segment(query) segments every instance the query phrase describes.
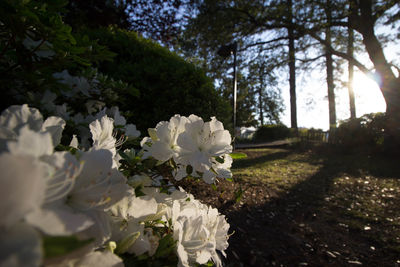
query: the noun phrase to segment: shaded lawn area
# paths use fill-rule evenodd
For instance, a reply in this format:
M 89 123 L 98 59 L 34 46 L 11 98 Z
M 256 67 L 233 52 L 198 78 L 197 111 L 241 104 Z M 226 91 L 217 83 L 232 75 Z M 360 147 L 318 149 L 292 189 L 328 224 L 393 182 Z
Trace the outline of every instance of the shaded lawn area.
M 203 201 L 217 208 L 226 215 L 234 233 L 230 238 L 226 266 L 395 266 L 400 265 L 400 159 L 381 155 L 369 155 L 365 153 L 338 153 L 321 147 L 308 150 L 286 147 L 288 148 L 273 148 L 238 150 L 247 154 L 247 158 L 235 160 L 233 166 L 234 182 L 221 181 L 215 190 L 201 182 L 185 181 L 181 185 Z

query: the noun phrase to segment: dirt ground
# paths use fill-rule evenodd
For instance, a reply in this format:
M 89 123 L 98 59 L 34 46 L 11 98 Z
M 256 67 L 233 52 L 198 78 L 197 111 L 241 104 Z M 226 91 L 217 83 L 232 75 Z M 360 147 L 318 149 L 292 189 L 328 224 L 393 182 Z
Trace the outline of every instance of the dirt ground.
M 225 266 L 354 266 L 400 266 L 400 251 L 392 248 L 400 244 L 399 236 L 393 236 L 399 233 L 399 224 L 388 223 L 377 221 L 372 223 L 372 228 L 367 235 L 365 233 L 369 226 L 363 226 L 353 225 L 355 221 L 344 217 L 345 205 L 350 205 L 347 200 L 349 196 L 343 197 L 347 202 L 340 202 L 344 187 L 335 186 L 338 182 L 329 167 L 323 166 L 317 172 L 310 176 L 305 177 L 282 190 L 257 181 L 251 182 L 247 179 L 240 179 L 240 175 L 234 176 L 235 182 L 223 181 L 219 182 L 216 189 L 200 181 L 184 181 L 179 184 L 204 202 L 219 209 L 220 213 L 225 214 L 231 226 L 230 231 L 234 234 L 230 237 Z M 274 159 L 266 157 L 261 153 L 243 150 L 248 156 L 247 161 L 251 163 L 260 159 L 266 161 Z M 400 191 L 396 188 L 396 192 L 390 203 L 398 210 Z M 358 173 L 359 177 L 364 177 L 360 184 L 366 184 L 365 177 L 370 177 Z M 374 189 L 357 189 L 357 192 L 369 192 Z M 372 231 L 377 231 L 377 238 L 371 238 Z M 351 176 L 352 170 L 347 170 L 348 166 L 341 166 L 349 172 Z M 242 189 L 241 200 L 236 201 Z M 400 221 L 400 217 L 394 216 L 394 220 Z M 234 174 L 237 167 L 234 163 L 233 170 Z M 392 246 L 388 246 L 388 242 L 392 242 Z M 350 187 L 355 188 L 354 182 Z M 341 165 L 333 162 L 330 164 Z M 349 178 L 345 176 L 344 181 Z

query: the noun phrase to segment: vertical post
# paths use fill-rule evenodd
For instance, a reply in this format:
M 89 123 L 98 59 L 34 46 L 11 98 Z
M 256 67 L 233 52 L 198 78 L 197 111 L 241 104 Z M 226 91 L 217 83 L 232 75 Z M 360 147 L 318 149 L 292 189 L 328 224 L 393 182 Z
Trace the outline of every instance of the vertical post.
M 236 112 L 237 92 L 237 75 L 236 70 L 237 42 L 233 42 L 233 43 L 228 45 L 224 45 L 220 47 L 217 53 L 221 56 L 225 58 L 229 57 L 233 54 L 234 57 L 233 62 L 233 95 L 232 100 L 233 112 L 232 116 L 233 126 L 233 137 L 234 137 L 232 146 L 234 151 L 235 147 L 235 139 L 236 133 L 235 135 L 236 121 Z
M 349 60 L 348 65 L 348 90 L 349 96 L 350 112 L 350 116 L 351 120 L 356 118 L 356 114 L 355 99 L 353 86 L 354 66 Z M 348 41 L 347 54 L 352 57 L 353 57 L 354 51 L 354 36 L 353 29 L 352 29 L 349 24 L 348 31 Z
M 232 52 L 234 57 L 233 66 L 233 89 L 233 131 L 234 135 L 233 150 L 235 149 L 235 145 L 236 129 L 236 111 L 237 93 L 237 81 L 236 62 L 236 56 L 237 44 L 236 41 L 233 45 L 233 47 Z
M 288 12 L 288 20 L 289 26 L 287 27 L 288 33 L 288 47 L 289 49 L 288 54 L 289 64 L 288 62 L 289 68 L 289 77 L 290 97 L 291 127 L 295 132 L 297 137 L 298 132 L 297 115 L 297 111 L 296 88 L 296 68 L 295 63 L 296 65 L 295 48 L 295 35 L 293 23 L 293 12 L 292 8 L 293 4 L 292 0 L 287 0 Z

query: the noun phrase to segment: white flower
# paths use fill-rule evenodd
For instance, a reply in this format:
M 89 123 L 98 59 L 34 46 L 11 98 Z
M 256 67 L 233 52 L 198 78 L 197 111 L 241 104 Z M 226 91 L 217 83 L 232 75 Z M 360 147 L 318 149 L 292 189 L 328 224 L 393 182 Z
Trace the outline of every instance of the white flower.
M 188 266 L 193 263 L 206 264 L 211 258 L 217 266 L 221 266 L 221 262 L 216 250 L 226 249 L 226 241 L 228 237 L 227 232 L 229 227 L 224 218 L 219 215 L 217 209 L 208 208 L 205 206 L 194 203 L 194 205 L 185 205 L 180 211 L 179 215 L 173 224 L 174 228 L 174 239 L 178 241 L 177 246 L 178 247 L 177 252 L 181 260 L 181 265 Z M 177 201 L 173 205 L 175 210 L 179 209 Z
M 46 110 L 50 112 L 55 112 L 56 110 L 56 106 L 54 103 L 54 102 L 57 97 L 57 95 L 52 92 L 48 90 L 46 90 L 42 96 L 42 94 L 38 94 L 38 97 L 42 107 Z
M 126 252 L 138 256 L 150 251 L 151 246 L 149 240 L 149 236 L 145 234 L 144 224 L 137 219 L 131 218 L 123 221 L 119 220 L 115 221 L 113 225 L 112 240 L 115 240 L 117 243 L 117 249 L 118 253 L 124 253 Z
M 93 239 L 95 240 L 90 244 L 95 247 L 103 246 L 106 242 L 110 240 L 112 232 L 112 219 L 109 213 L 101 210 L 92 209 L 85 211 L 85 215 L 89 216 L 92 221 L 94 222 L 92 226 L 81 232 L 77 233 L 78 238 L 82 240 Z
M 158 204 L 153 195 L 148 195 L 139 197 L 135 197 L 132 189 L 131 195 L 125 198 L 113 206 L 110 210 L 114 217 L 112 241 L 113 240 L 117 241 L 117 250 L 120 254 L 125 252 L 132 253 L 138 256 L 147 252 L 150 256 L 154 254 L 157 249 L 159 240 L 157 236 L 154 235 L 152 229 L 144 229 L 144 222 L 161 219 L 164 214 L 163 205 Z
M 29 142 L 28 140 L 33 134 L 30 132 L 42 133 L 43 135 L 42 141 L 45 142 L 45 135 L 49 134 L 52 142 L 45 147 L 39 149 L 42 151 L 49 151 L 53 149 L 53 147 L 58 145 L 61 139 L 62 132 L 65 126 L 65 122 L 63 119 L 56 117 L 49 117 L 43 123 L 43 118 L 39 111 L 34 108 L 30 108 L 25 104 L 21 106 L 12 106 L 3 111 L 0 117 L 0 141 L 0 149 L 5 147 L 7 142 L 10 140 L 17 140 L 19 135 L 24 135 L 24 140 Z M 32 144 L 24 143 L 33 149 L 41 145 L 45 145 L 43 143 L 37 144 Z M 25 128 L 25 132 L 21 134 L 21 129 Z M 37 134 L 36 138 L 38 138 Z
M 122 259 L 120 258 L 116 255 L 109 251 L 102 251 L 104 252 L 97 251 L 93 251 L 87 254 L 72 266 L 81 267 L 88 266 L 109 267 L 123 267 L 124 265 Z
M 191 266 L 196 262 L 203 265 L 212 259 L 217 266 L 221 266 L 221 262 L 216 250 L 220 250 L 224 256 L 224 251 L 227 247 L 229 225 L 226 221 L 224 216 L 219 214 L 218 210 L 207 206 L 201 203 L 192 196 L 181 189 L 178 191 L 174 191 L 171 195 L 161 194 L 157 197 L 157 201 L 164 204 L 166 207 L 165 220 L 171 220 L 173 227 L 173 236 L 177 243 L 177 252 L 179 259 L 179 266 Z
M 46 184 L 44 178 L 47 172 L 47 167 L 32 156 L 26 155 L 13 155 L 7 152 L 0 155 L 0 168 L 2 171 L 0 178 L 0 211 L 1 215 L 0 222 L 0 229 L 2 229 L 2 233 L 0 237 L 0 266 L 27 266 L 27 262 L 31 266 L 39 266 L 42 255 L 41 241 L 40 236 L 33 227 L 24 222 L 29 213 L 39 210 L 45 199 L 45 190 Z
M 93 143 L 93 148 L 96 149 L 106 149 L 110 151 L 112 153 L 113 157 L 116 155 L 116 150 L 115 146 L 116 144 L 116 140 L 113 134 L 114 125 L 113 124 L 113 119 L 110 118 L 106 116 L 103 116 L 100 120 L 96 120 L 89 124 L 89 127 L 92 135 Z
M 188 117 L 191 123 L 186 124 L 185 131 L 178 137 L 177 142 L 181 149 L 177 163 L 185 165 L 191 165 L 196 171 L 203 172 L 209 170 L 212 166 L 212 157 L 217 157 L 232 152 L 231 137 L 228 131 L 223 129 L 222 122 L 217 121 L 214 116 L 210 122 L 204 123 L 202 119 L 196 116 L 192 115 Z
M 70 114 L 70 113 L 67 109 L 67 104 L 65 103 L 61 105 L 56 105 L 55 108 L 55 113 L 58 117 L 59 116 L 65 120 L 69 120 L 71 119 Z
M 26 224 L 22 223 L 15 223 L 13 227 L 2 232 L 0 236 L 0 266 L 11 266 L 16 267 L 30 266 L 34 267 L 37 266 L 41 266 L 42 253 L 42 244 L 41 239 L 39 233 L 30 226 Z
M 40 58 L 50 58 L 54 56 L 55 54 L 52 44 L 47 41 L 40 40 L 36 41 L 33 40 L 29 37 L 28 37 L 24 39 L 23 44 L 27 49 L 36 51 L 33 53 Z
M 204 172 L 202 177 L 205 182 L 209 184 L 211 184 L 215 181 L 216 177 L 225 178 L 225 179 L 232 178 L 232 174 L 230 170 L 233 161 L 230 155 L 226 154 L 223 156 L 219 158 L 225 161 L 223 163 L 219 163 L 216 159 L 212 159 L 212 168 Z
M 44 201 L 46 184 L 44 177 L 47 171 L 46 166 L 32 157 L 27 155 L 12 155 L 8 153 L 4 153 L 0 155 L 0 168 L 2 171 L 0 178 L 0 212 L 1 216 L 0 221 L 0 227 L 10 227 L 25 217 L 28 213 L 40 208 L 40 207 Z
M 78 149 L 79 143 L 76 135 L 73 135 L 73 136 L 69 145 L 71 147 Z
M 132 124 L 127 124 L 125 127 L 125 135 L 132 138 L 136 138 L 140 136 L 140 134 L 141 134 L 139 130 L 137 130 L 136 125 Z
M 130 189 L 130 195 L 124 198 L 113 206 L 110 210 L 114 216 L 127 220 L 130 218 L 134 218 L 140 221 L 144 221 L 149 215 L 153 215 L 157 213 L 158 205 L 155 199 L 151 196 L 144 196 L 138 197 L 134 196 L 134 193 Z
M 84 163 L 82 170 L 78 177 L 76 179 L 75 185 L 69 194 L 69 204 L 73 207 L 79 210 L 88 210 L 92 209 L 103 210 L 108 208 L 122 199 L 127 194 L 129 187 L 126 183 L 126 178 L 116 169 L 112 168 L 113 161 L 111 151 L 102 149 L 100 150 L 93 150 L 83 153 L 81 159 Z
M 15 154 L 26 155 L 30 155 L 38 158 L 45 155 L 49 155 L 53 153 L 53 142 L 50 133 L 46 132 L 38 132 L 32 131 L 28 126 L 24 126 L 20 131 L 17 141 L 10 141 L 7 143 L 8 149 L 11 153 Z
M 3 111 L 0 117 L 0 127 L 4 127 L 13 132 L 17 135 L 19 131 L 23 126 L 28 125 L 31 130 L 36 131 L 40 131 L 42 127 L 43 122 L 43 118 L 41 114 L 37 109 L 33 108 L 29 108 L 27 104 L 21 105 L 23 106 L 17 105 L 10 106 L 10 107 Z
M 144 144 L 143 145 L 144 150 L 148 152 L 144 155 L 147 155 L 151 156 L 158 160 L 162 161 L 166 161 L 178 155 L 180 149 L 177 145 L 177 140 L 179 135 L 185 130 L 185 125 L 190 121 L 185 117 L 177 115 L 171 118 L 169 122 L 164 121 L 157 124 L 156 128 L 153 130 L 149 129 L 149 133 L 151 138 L 151 146 Z M 149 139 L 145 139 L 149 141 Z
M 80 92 L 86 96 L 90 97 L 89 91 L 90 87 L 90 85 L 86 78 L 82 77 L 71 76 L 67 70 L 58 73 L 54 73 L 53 76 L 54 78 L 59 79 L 61 83 L 68 85 L 72 90 L 68 91 L 63 90 L 61 91 L 64 95 L 68 97 L 72 97 L 78 92 Z
M 120 126 L 124 126 L 126 125 L 126 121 L 125 117 L 120 114 L 119 109 L 118 107 L 112 107 L 110 110 L 111 115 L 109 116 L 113 117 L 114 121 L 114 124 Z
M 81 167 L 73 155 L 66 152 L 57 152 L 49 156 L 44 156 L 40 159 L 48 164 L 48 172 L 46 177 L 46 183 L 45 202 L 40 209 L 38 209 L 28 214 L 26 219 L 30 224 L 34 225 L 45 233 L 51 235 L 68 235 L 79 232 L 86 229 L 92 225 L 93 221 L 85 214 L 72 209 L 71 207 L 67 205 L 67 196 L 71 191 L 75 183 L 75 177 L 80 174 Z
M 58 236 L 69 235 L 80 232 L 87 229 L 93 225 L 94 221 L 88 216 L 84 213 L 78 212 L 74 210 L 61 201 L 55 201 L 54 203 L 46 204 L 40 209 L 27 215 L 27 222 L 32 225 L 41 230 L 45 233 L 49 235 L 56 235 Z

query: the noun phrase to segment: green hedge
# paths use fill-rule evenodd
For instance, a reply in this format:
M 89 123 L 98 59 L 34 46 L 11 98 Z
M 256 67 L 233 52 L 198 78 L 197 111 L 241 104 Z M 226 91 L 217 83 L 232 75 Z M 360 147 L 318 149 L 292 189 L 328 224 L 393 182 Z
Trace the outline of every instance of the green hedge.
M 122 111 L 130 111 L 126 115 L 139 129 L 143 131 L 150 127 L 154 127 L 160 120 L 167 120 L 172 116 L 176 114 L 186 115 L 195 114 L 202 117 L 206 120 L 211 116 L 215 116 L 225 124 L 230 122 L 229 106 L 229 102 L 217 94 L 211 79 L 206 76 L 203 70 L 185 61 L 174 53 L 152 41 L 139 37 L 136 33 L 112 28 L 105 28 L 96 30 L 86 30 L 85 32 L 90 38 L 95 39 L 101 44 L 106 46 L 117 55 L 112 62 L 103 63 L 99 65 L 99 70 L 115 79 L 123 81 L 133 85 L 140 92 L 139 97 L 135 97 L 126 92 L 121 92 L 116 104 Z
M 351 119 L 341 122 L 335 133 L 333 138 L 335 143 L 340 144 L 348 148 L 358 148 L 368 146 L 378 146 L 383 144 L 384 140 L 385 113 L 372 113 L 370 114 L 366 114 L 361 117 L 355 119 Z
M 288 138 L 294 136 L 294 134 L 292 130 L 284 125 L 280 124 L 276 125 L 266 125 L 259 127 L 255 133 L 254 138 L 255 141 L 270 141 Z

